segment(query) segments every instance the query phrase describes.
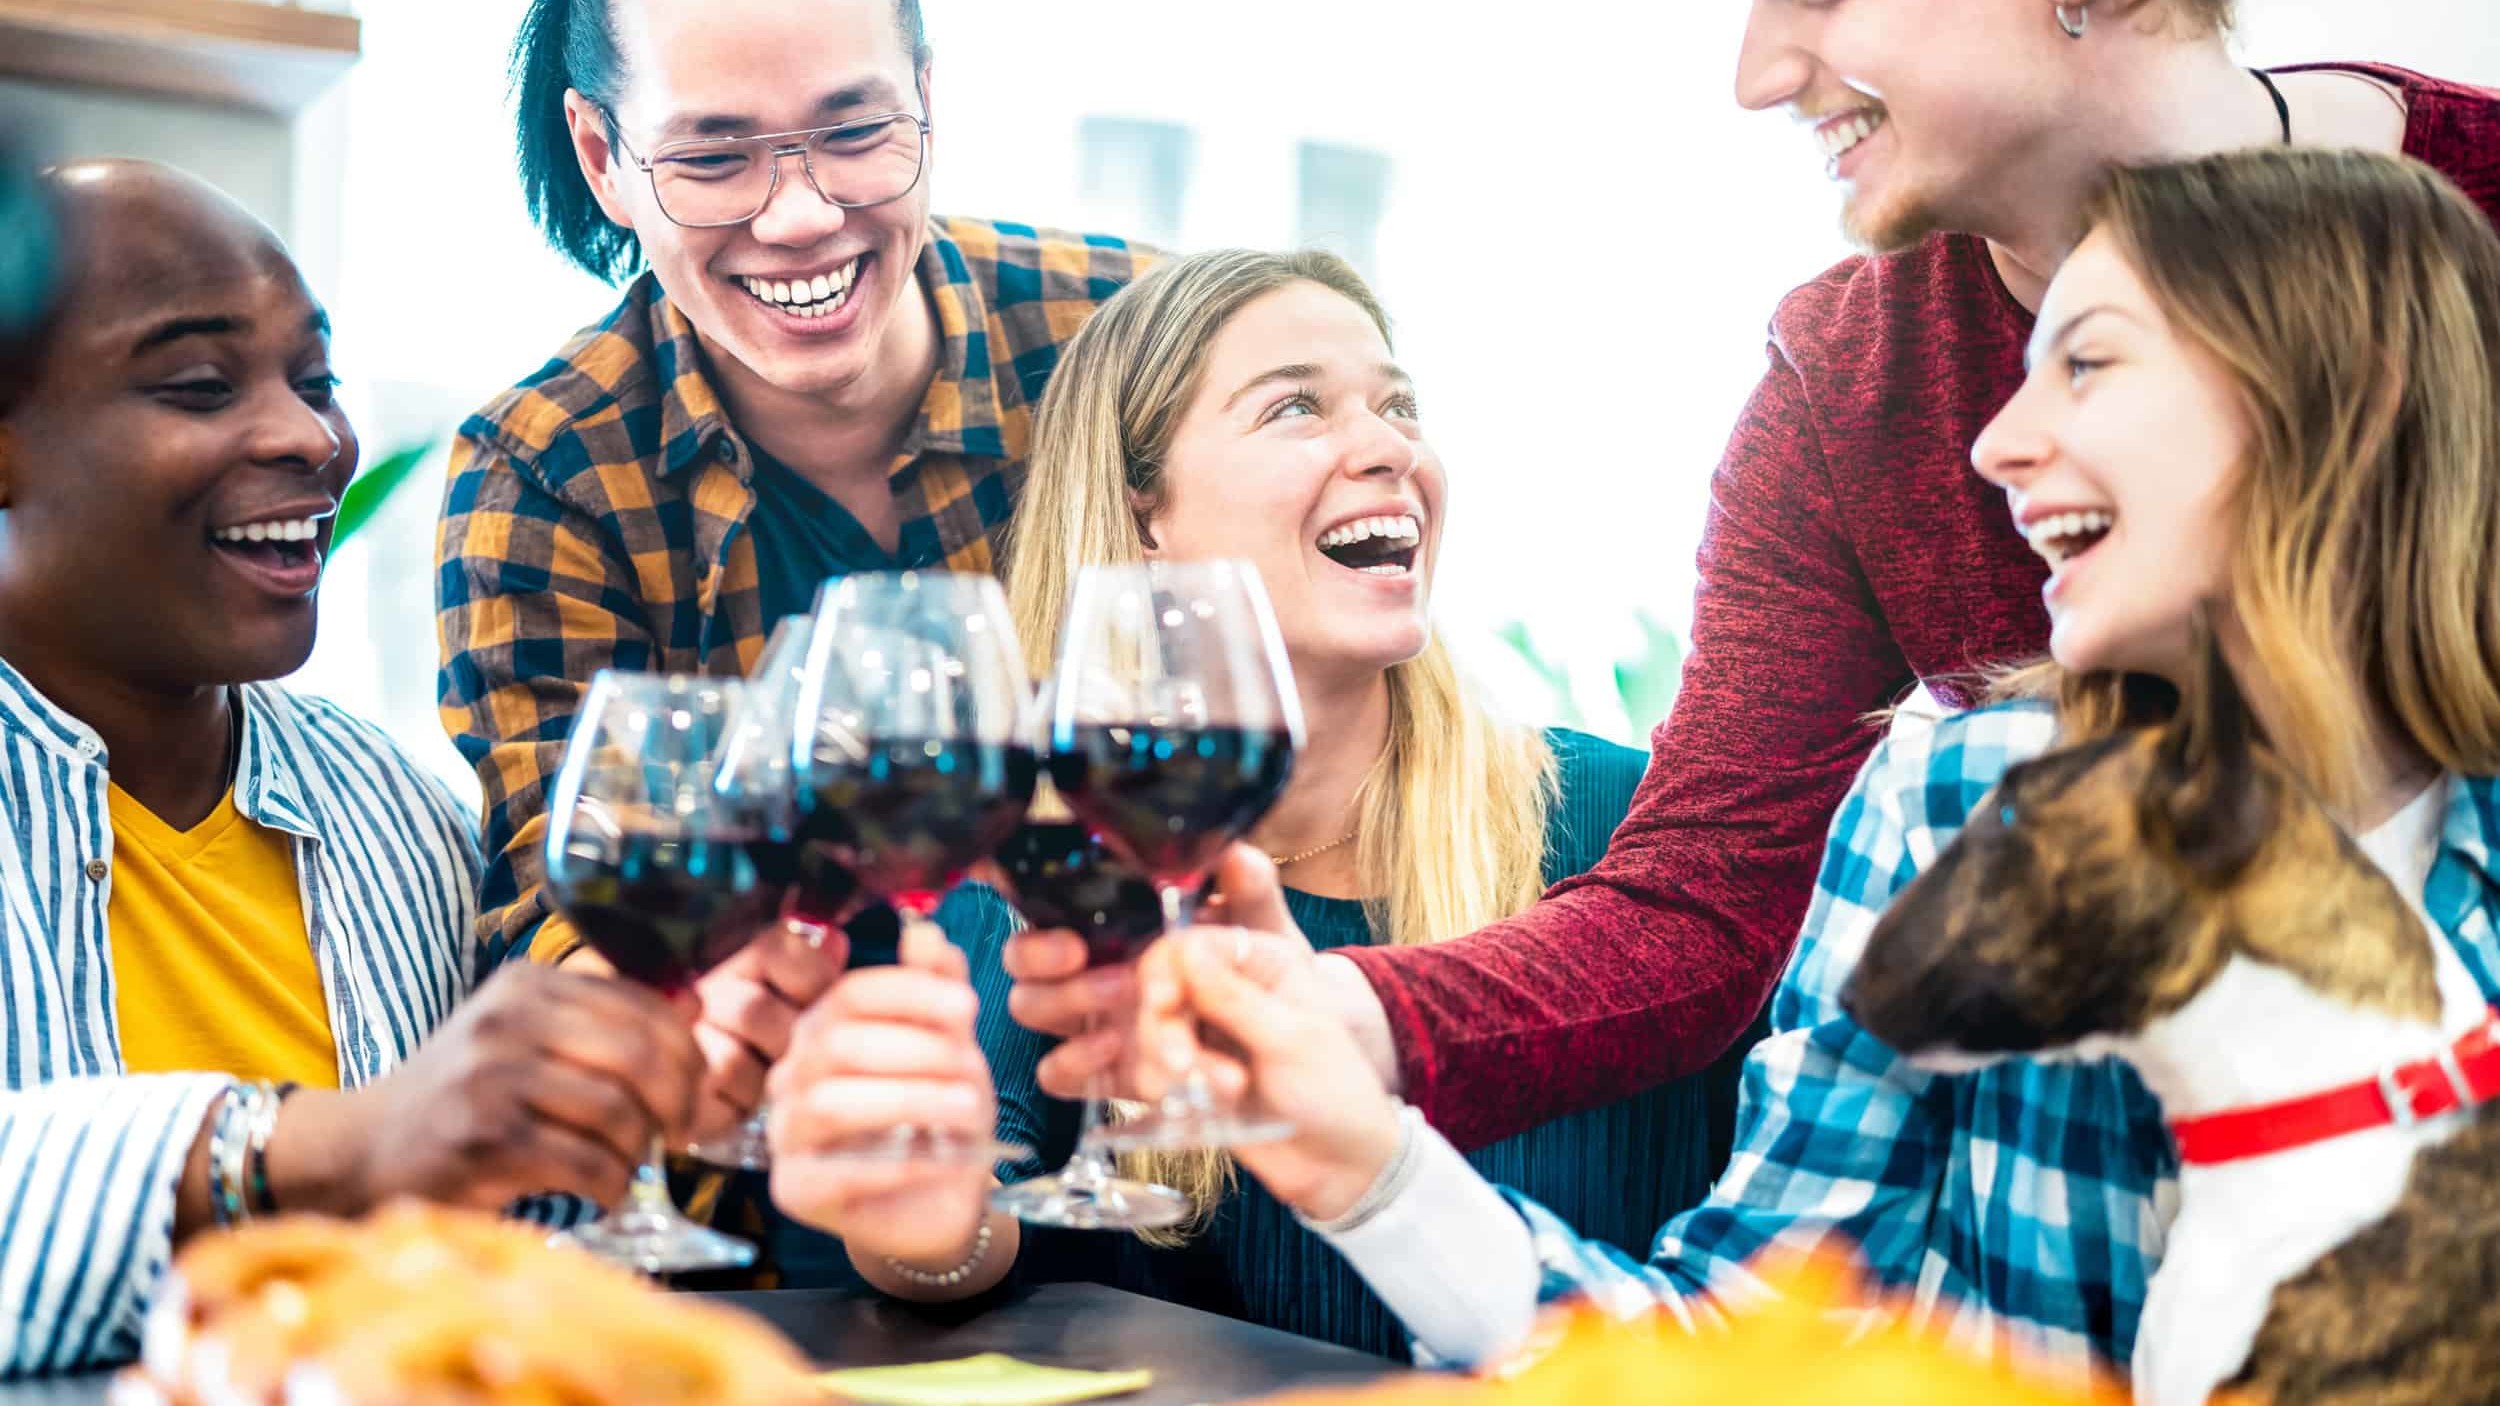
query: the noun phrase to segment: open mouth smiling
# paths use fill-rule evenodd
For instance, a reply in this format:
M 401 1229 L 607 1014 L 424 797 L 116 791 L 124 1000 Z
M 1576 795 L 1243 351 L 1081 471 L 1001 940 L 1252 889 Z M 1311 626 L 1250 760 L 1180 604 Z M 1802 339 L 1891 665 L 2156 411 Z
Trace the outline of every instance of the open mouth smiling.
M 737 274 L 732 280 L 754 300 L 784 314 L 805 319 L 827 316 L 843 307 L 856 282 L 865 255 L 857 256 L 831 272 L 806 278 L 776 280 Z
M 1366 517 L 1347 522 L 1322 534 L 1315 543 L 1315 549 L 1335 563 L 1360 574 L 1401 578 L 1412 573 L 1420 550 L 1420 522 L 1411 514 Z
M 2046 514 L 2023 524 L 2021 530 L 2030 547 L 2046 561 L 2054 572 L 2086 553 L 2106 537 L 2114 525 L 2114 515 L 2104 510 L 2091 509 Z
M 219 527 L 209 532 L 210 547 L 254 580 L 282 595 L 308 595 L 319 583 L 324 559 L 320 542 L 326 523 L 335 514 L 335 508 L 315 513 L 261 519 Z

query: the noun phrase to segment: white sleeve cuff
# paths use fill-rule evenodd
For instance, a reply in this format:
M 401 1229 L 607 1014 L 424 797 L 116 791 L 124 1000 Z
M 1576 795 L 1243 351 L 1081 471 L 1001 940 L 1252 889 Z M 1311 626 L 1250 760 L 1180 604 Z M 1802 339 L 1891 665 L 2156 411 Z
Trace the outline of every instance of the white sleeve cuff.
M 1541 1275 L 1527 1225 L 1518 1214 L 1415 1109 L 1406 1108 L 1414 1160 L 1405 1188 L 1355 1228 L 1338 1233 L 1314 1227 L 1356 1270 L 1411 1333 L 1420 1354 L 1451 1365 L 1470 1366 L 1500 1359 L 1526 1343 L 1535 1321 Z

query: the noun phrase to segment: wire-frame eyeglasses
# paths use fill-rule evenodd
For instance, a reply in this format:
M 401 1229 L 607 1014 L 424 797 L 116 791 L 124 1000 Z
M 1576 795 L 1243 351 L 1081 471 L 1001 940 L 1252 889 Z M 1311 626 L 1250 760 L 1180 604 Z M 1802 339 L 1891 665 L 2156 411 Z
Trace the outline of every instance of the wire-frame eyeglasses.
M 626 144 L 613 114 L 606 114 L 612 143 L 649 178 L 662 213 L 674 223 L 687 228 L 716 228 L 745 224 L 764 212 L 777 192 L 783 158 L 797 157 L 813 189 L 827 202 L 846 209 L 868 208 L 898 200 L 917 186 L 924 168 L 929 122 L 913 114 L 898 112 L 860 118 L 821 128 L 747 136 L 672 142 L 655 150 L 646 161 Z

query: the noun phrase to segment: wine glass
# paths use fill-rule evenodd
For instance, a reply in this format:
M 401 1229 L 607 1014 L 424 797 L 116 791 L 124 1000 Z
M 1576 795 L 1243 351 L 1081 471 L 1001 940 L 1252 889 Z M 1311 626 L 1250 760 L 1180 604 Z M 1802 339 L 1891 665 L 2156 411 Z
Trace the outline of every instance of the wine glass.
M 1074 931 L 1085 944 L 1090 968 L 1132 961 L 1164 930 L 1163 902 L 1152 880 L 1110 853 L 1044 781 L 1026 820 L 992 856 L 1010 902 L 1031 926 Z M 993 1190 L 991 1206 L 1028 1222 L 1085 1230 L 1160 1228 L 1184 1221 L 1192 1211 L 1186 1196 L 1171 1187 L 1119 1175 L 1112 1150 L 1100 1138 L 1108 1108 L 1106 1080 L 1098 1075 L 1087 1087 L 1075 1146 L 1066 1164 L 1053 1173 Z M 1039 711 L 1038 729 L 1048 735 L 1048 706 Z
M 742 767 L 756 768 L 754 784 L 791 794 L 789 739 L 806 652 L 810 617 L 799 613 L 776 622 L 739 697 L 737 715 L 729 727 Z M 856 886 L 844 874 L 837 883 L 826 884 L 822 868 L 809 867 L 808 882 L 802 882 L 797 844 L 792 836 L 787 851 L 777 856 L 770 877 L 783 881 L 788 891 L 783 920 L 812 942 L 821 942 L 829 926 L 848 910 Z M 750 1118 L 729 1132 L 686 1148 L 687 1155 L 712 1166 L 760 1172 L 771 1167 L 766 1108 L 759 1107 Z
M 776 855 L 787 850 L 792 798 L 772 748 L 757 746 L 751 697 L 741 681 L 610 671 L 595 676 L 574 726 L 553 792 L 546 848 L 547 884 L 555 907 L 622 976 L 674 997 L 746 945 L 776 919 L 785 884 L 775 876 Z M 570 1234 L 577 1243 L 603 1257 L 655 1274 L 739 1267 L 753 1262 L 755 1246 L 686 1220 L 672 1204 L 664 1174 L 664 1140 L 656 1135 L 624 1205 Z
M 799 687 L 791 752 L 803 848 L 855 880 L 862 894 L 884 899 L 907 922 L 928 923 L 943 893 L 1012 832 L 1031 801 L 1039 765 L 1022 725 L 1029 684 L 999 583 L 987 575 L 910 571 L 854 574 L 828 583 L 820 596 Z M 909 1126 L 837 1154 L 872 1160 L 986 1164 L 1028 1156 L 1028 1149 L 987 1138 L 969 1140 Z M 866 965 L 882 955 L 853 947 L 850 966 Z
M 1212 561 L 1093 567 L 1081 572 L 1070 594 L 1057 661 L 1047 764 L 1053 784 L 1088 827 L 1119 857 L 1153 880 L 1167 930 L 1190 923 L 1197 893 L 1226 846 L 1244 835 L 1281 795 L 1304 736 L 1298 697 L 1277 625 L 1255 569 L 1245 561 Z M 1278 1120 L 1253 1116 L 1217 1097 L 1200 1067 L 1193 1065 L 1157 1108 L 1101 1131 L 1104 1145 L 1115 1152 L 1147 1147 L 1212 1147 L 1274 1139 L 1291 1131 Z

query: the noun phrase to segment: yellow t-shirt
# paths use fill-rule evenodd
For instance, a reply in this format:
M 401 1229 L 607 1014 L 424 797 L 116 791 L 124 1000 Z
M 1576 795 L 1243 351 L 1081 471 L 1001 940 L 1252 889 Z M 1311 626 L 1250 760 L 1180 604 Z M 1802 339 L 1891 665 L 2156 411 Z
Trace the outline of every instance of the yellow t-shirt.
M 108 912 L 119 1032 L 127 1072 L 208 1072 L 331 1088 L 338 1085 L 337 1056 L 321 976 L 308 936 L 289 836 L 249 822 L 237 811 L 230 791 L 199 827 L 179 833 L 114 785 L 108 794 L 115 855 Z

